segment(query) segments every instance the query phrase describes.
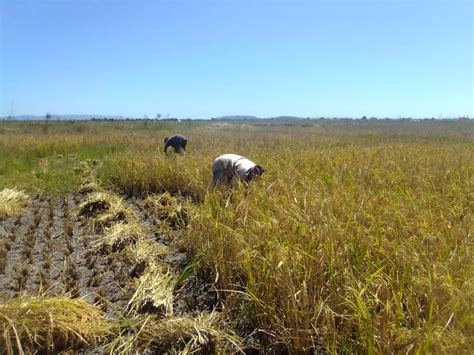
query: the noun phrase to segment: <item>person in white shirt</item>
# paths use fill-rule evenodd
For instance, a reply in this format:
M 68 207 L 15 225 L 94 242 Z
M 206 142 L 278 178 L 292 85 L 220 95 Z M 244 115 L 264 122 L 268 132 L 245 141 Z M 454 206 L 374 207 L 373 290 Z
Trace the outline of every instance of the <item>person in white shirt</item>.
M 256 178 L 261 177 L 264 173 L 264 168 L 244 157 L 236 154 L 224 154 L 215 159 L 212 166 L 213 180 L 213 186 L 228 185 L 232 184 L 234 178 L 238 178 L 242 182 L 246 183 Z

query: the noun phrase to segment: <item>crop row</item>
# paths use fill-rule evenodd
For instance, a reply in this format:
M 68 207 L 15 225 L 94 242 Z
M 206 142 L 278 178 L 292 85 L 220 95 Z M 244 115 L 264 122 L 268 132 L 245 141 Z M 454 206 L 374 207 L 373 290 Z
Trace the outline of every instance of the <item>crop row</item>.
M 71 297 L 88 296 L 93 302 L 108 297 L 107 287 L 117 278 L 114 270 L 121 270 L 112 258 L 102 257 L 90 250 L 90 243 L 93 237 L 88 228 L 75 220 L 75 210 L 78 200 L 71 196 L 61 199 L 48 199 L 39 197 L 33 198 L 30 204 L 20 216 L 5 218 L 4 223 L 5 237 L 2 242 L 2 246 L 0 254 L 0 283 L 1 287 L 0 296 L 5 297 L 18 295 L 26 293 L 31 294 L 66 295 Z M 121 288 L 118 285 L 114 285 L 116 291 Z M 121 299 L 123 295 L 114 297 Z

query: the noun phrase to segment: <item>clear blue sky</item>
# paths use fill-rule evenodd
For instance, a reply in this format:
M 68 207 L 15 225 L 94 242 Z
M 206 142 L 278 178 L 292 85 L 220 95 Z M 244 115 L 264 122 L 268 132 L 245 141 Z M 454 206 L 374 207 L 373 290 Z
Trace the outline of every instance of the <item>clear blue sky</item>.
M 157 113 L 174 117 L 211 118 L 223 115 L 246 114 L 264 117 L 283 115 L 341 117 L 375 116 L 380 117 L 433 117 L 474 116 L 473 93 L 473 0 L 329 0 L 317 1 L 289 0 L 271 0 L 91 1 L 45 1 L 1 0 L 1 77 L 1 116 L 27 114 L 105 114 L 138 117 L 155 117 Z

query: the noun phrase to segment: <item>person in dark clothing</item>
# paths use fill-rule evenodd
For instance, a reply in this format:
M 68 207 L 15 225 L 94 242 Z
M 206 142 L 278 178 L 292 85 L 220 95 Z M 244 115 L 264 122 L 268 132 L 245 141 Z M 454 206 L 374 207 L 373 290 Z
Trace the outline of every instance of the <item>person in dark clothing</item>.
M 172 135 L 174 136 L 166 137 L 164 140 L 165 145 L 164 147 L 164 151 L 166 154 L 168 147 L 173 147 L 176 153 L 180 153 L 185 151 L 186 149 L 187 139 L 185 136 L 181 135 Z

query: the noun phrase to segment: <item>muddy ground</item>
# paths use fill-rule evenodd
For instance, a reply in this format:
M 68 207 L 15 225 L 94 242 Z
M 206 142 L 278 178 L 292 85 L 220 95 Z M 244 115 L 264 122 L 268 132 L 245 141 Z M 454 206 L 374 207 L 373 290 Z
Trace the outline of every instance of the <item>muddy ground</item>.
M 134 266 L 117 253 L 105 255 L 94 249 L 90 244 L 100 236 L 86 222 L 77 217 L 78 205 L 86 198 L 80 194 L 70 194 L 62 198 L 34 197 L 20 216 L 0 218 L 0 301 L 23 294 L 42 295 L 65 295 L 71 297 L 82 297 L 91 303 L 98 303 L 108 313 L 112 315 L 123 313 L 133 292 L 130 279 L 134 277 Z M 218 294 L 207 276 L 200 272 L 193 272 L 176 292 L 173 308 L 176 315 L 193 313 L 214 308 L 219 304 Z M 143 224 L 148 227 L 148 237 L 169 248 L 169 252 L 162 260 L 178 275 L 186 266 L 190 260 L 186 253 L 178 249 L 176 237 L 172 238 L 162 234 L 157 227 L 159 218 L 149 211 L 141 199 L 129 199 L 125 202 L 134 209 Z

